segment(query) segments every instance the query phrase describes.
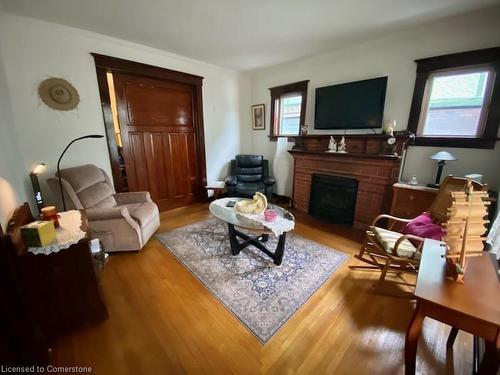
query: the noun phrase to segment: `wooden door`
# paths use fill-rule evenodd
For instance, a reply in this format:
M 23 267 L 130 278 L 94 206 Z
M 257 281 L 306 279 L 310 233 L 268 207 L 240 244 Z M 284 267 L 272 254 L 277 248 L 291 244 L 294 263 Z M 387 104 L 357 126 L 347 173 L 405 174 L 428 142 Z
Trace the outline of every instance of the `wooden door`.
M 203 186 L 199 162 L 204 159 L 198 156 L 198 136 L 195 124 L 197 116 L 195 112 L 195 93 L 193 85 L 162 79 L 122 73 L 113 73 L 114 79 L 118 112 L 129 191 L 148 191 L 161 210 L 183 206 L 201 199 Z

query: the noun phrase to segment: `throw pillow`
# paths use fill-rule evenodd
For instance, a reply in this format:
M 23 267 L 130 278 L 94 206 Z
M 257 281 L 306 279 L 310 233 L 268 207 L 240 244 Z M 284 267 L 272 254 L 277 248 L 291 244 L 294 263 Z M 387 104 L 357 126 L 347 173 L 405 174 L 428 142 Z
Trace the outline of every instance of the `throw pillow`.
M 409 234 L 414 235 L 419 237 L 432 239 L 440 241 L 445 234 L 443 228 L 439 225 L 433 222 L 431 217 L 428 213 L 424 213 L 411 221 L 406 225 L 402 231 L 403 234 Z

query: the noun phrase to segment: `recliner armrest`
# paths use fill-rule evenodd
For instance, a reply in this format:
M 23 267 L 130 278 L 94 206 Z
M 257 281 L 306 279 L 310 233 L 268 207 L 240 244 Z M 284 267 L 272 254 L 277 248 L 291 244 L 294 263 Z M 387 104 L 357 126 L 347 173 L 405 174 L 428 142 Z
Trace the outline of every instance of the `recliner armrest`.
M 108 208 L 92 208 L 84 210 L 89 221 L 99 221 L 116 219 L 120 219 L 126 217 L 124 216 L 129 216 L 127 207 L 112 207 Z
M 127 204 L 142 203 L 146 202 L 147 201 L 151 201 L 150 193 L 146 191 L 141 191 L 137 192 L 132 192 L 118 193 L 114 194 L 114 197 L 116 201 L 118 206 Z
M 227 176 L 225 180 L 225 184 L 231 186 L 235 186 L 237 184 L 237 180 L 236 176 Z
M 265 185 L 274 185 L 275 183 L 275 179 L 273 178 L 268 177 L 266 178 L 265 178 L 263 182 L 264 182 Z

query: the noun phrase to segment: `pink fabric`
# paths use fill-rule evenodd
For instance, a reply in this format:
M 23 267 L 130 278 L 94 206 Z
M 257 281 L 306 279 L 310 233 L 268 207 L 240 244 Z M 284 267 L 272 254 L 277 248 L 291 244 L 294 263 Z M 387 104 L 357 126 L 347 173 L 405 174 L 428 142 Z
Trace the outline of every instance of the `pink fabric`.
M 443 228 L 439 225 L 434 223 L 432 219 L 428 213 L 423 213 L 425 214 L 420 215 L 408 223 L 404 228 L 402 232 L 404 234 L 409 234 L 424 238 L 427 238 L 437 240 L 441 240 L 444 234 Z
M 264 212 L 265 221 L 270 222 L 272 222 L 276 220 L 277 216 L 277 212 L 274 211 L 269 209 L 266 209 Z

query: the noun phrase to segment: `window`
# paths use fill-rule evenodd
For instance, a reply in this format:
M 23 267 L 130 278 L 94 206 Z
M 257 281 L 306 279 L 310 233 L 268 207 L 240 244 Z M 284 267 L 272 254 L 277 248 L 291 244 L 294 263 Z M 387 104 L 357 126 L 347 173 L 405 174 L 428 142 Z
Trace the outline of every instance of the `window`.
M 500 94 L 499 83 L 496 77 L 498 73 L 500 58 L 500 48 L 488 49 L 430 58 L 417 61 L 417 77 L 408 127 L 408 130 L 416 134 L 415 144 L 420 145 L 486 148 L 494 148 L 497 136 L 500 113 L 497 107 L 500 102 Z
M 282 86 L 271 88 L 271 116 L 270 137 L 273 141 L 279 136 L 297 136 L 301 134 L 301 127 L 304 123 L 307 95 L 307 91 L 308 81 L 303 81 Z
M 481 136 L 482 127 L 487 109 L 490 95 L 492 72 L 484 68 L 458 71 L 453 70 L 447 72 L 431 74 L 427 82 L 426 92 L 417 134 L 423 136 L 433 136 L 454 137 L 458 136 L 471 137 Z

